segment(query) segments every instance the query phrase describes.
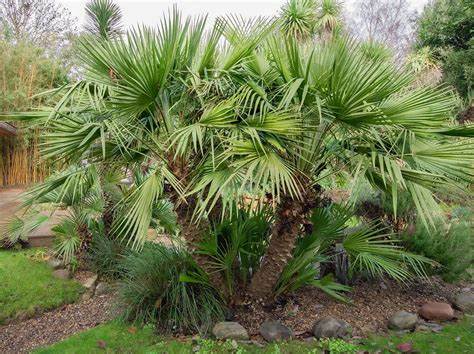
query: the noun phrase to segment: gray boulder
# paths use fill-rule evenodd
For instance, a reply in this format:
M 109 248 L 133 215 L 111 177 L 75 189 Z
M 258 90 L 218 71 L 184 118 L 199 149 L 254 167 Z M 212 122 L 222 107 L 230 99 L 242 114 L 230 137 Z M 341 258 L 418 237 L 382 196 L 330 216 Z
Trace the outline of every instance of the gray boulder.
M 70 279 L 71 277 L 70 271 L 66 269 L 58 269 L 54 271 L 53 270 L 53 274 L 52 272 L 53 277 L 60 279 Z
M 99 275 L 95 274 L 90 277 L 86 279 L 81 282 L 83 286 L 87 289 L 94 289 L 95 286 Z
M 437 333 L 443 330 L 444 327 L 441 325 L 437 323 L 421 321 L 416 325 L 416 331 L 425 332 L 432 332 Z
M 293 334 L 290 329 L 279 322 L 275 321 L 265 321 L 260 327 L 260 333 L 264 339 L 268 342 L 278 341 L 283 340 L 288 340 L 292 338 Z
M 313 327 L 313 333 L 315 337 L 319 339 L 322 338 L 346 338 L 352 333 L 352 329 L 348 323 L 342 320 L 329 317 L 316 321 Z
M 63 265 L 62 261 L 55 258 L 50 258 L 47 262 L 47 263 L 51 268 L 55 270 L 59 269 L 64 266 Z
M 212 331 L 213 335 L 218 339 L 225 339 L 244 340 L 248 340 L 249 336 L 247 330 L 237 322 L 218 322 L 214 327 Z
M 414 329 L 418 320 L 418 318 L 417 314 L 410 313 L 405 311 L 398 311 L 388 319 L 388 326 L 390 329 L 397 330 L 409 330 Z
M 112 290 L 112 289 L 111 285 L 105 282 L 99 282 L 96 286 L 95 291 L 95 295 L 98 296 L 106 294 L 111 292 Z
M 474 292 L 464 292 L 457 294 L 454 300 L 454 305 L 461 310 L 467 314 L 474 314 Z

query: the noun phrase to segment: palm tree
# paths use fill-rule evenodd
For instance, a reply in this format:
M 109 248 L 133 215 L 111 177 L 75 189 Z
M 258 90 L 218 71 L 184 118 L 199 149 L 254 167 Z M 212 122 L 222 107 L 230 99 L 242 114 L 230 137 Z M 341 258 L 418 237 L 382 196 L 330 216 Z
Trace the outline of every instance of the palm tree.
M 317 17 L 316 8 L 317 10 L 316 1 L 314 0 L 289 0 L 282 8 L 280 13 L 282 32 L 286 34 L 287 36 L 296 38 L 303 40 L 313 38 L 316 29 Z
M 141 28 L 130 31 L 126 37 L 107 41 L 91 37 L 82 38 L 79 54 L 86 78 L 64 90 L 61 101 L 49 111 L 34 114 L 34 119 L 46 123 L 45 146 L 47 156 L 62 161 L 67 165 L 88 161 L 82 168 L 107 161 L 128 170 L 140 171 L 131 190 L 121 202 L 121 217 L 114 222 L 113 232 L 127 238 L 135 248 L 143 244 L 157 205 L 165 199 L 172 200 L 180 224 L 182 236 L 197 263 L 209 273 L 210 280 L 217 288 L 222 286 L 220 275 L 213 270 L 209 258 L 196 251 L 196 245 L 214 218 L 231 214 L 251 198 L 258 204 L 272 204 L 275 209 L 274 223 L 266 252 L 247 290 L 252 298 L 270 299 L 285 267 L 292 258 L 293 251 L 313 208 L 323 203 L 319 181 L 342 170 L 369 181 L 372 185 L 391 195 L 396 213 L 397 197 L 400 190 L 407 191 L 411 196 L 419 214 L 429 228 L 434 223 L 432 213 L 438 206 L 432 193 L 445 188 L 459 191 L 474 180 L 472 127 L 452 127 L 450 119 L 455 103 L 452 93 L 448 88 L 428 87 L 411 89 L 412 74 L 394 66 L 389 61 L 369 59 L 357 43 L 341 38 L 311 46 L 275 32 L 275 22 L 259 19 L 247 23 L 233 17 L 218 20 L 209 32 L 205 30 L 206 18 L 184 20 L 175 8 L 160 24 L 157 30 Z
M 328 40 L 332 38 L 335 33 L 340 30 L 341 26 L 341 20 L 342 4 L 337 0 L 322 0 L 320 6 L 318 13 L 319 13 L 316 26 L 318 30 L 320 36 L 322 40 Z
M 105 39 L 110 39 L 119 36 L 122 32 L 122 14 L 119 6 L 111 0 L 91 0 L 86 4 L 85 11 L 86 9 L 87 22 L 85 26 L 87 32 Z

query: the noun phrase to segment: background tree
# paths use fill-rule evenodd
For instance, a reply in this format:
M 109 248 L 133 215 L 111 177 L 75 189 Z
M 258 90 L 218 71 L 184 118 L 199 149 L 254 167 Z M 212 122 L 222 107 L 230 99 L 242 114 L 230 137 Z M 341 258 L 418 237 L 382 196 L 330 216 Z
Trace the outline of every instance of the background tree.
M 406 0 L 359 0 L 355 5 L 353 12 L 347 15 L 347 19 L 349 31 L 363 41 L 370 41 L 382 43 L 393 51 L 398 61 L 402 60 L 409 51 L 414 40 L 415 27 L 416 21 L 416 12 L 412 10 Z
M 53 89 L 68 83 L 68 68 L 61 59 L 50 55 L 42 48 L 35 45 L 28 41 L 13 42 L 0 39 L 0 112 L 27 111 L 40 106 L 52 104 L 56 98 L 52 95 L 38 95 L 39 93 Z M 21 130 L 19 136 L 15 138 L 0 137 L 0 186 L 19 185 L 25 185 L 42 181 L 49 173 L 49 164 L 39 160 L 39 138 L 34 130 Z M 15 123 L 19 127 L 25 125 Z
M 324 0 L 320 1 L 312 0 L 288 0 L 282 8 L 280 14 L 281 27 L 283 32 L 288 36 L 303 41 L 310 39 L 315 39 L 316 36 L 323 40 L 327 40 L 331 38 L 335 32 L 341 29 L 342 25 L 341 13 L 342 11 L 342 4 L 336 0 Z
M 466 99 L 468 107 L 472 99 L 472 86 L 474 79 L 474 42 L 473 38 L 474 18 L 474 8 L 471 1 L 467 0 L 436 0 L 430 2 L 425 8 L 418 22 L 418 36 L 417 47 L 428 47 L 435 58 L 441 65 L 444 81 L 455 87 L 461 96 Z
M 68 35 L 75 32 L 75 21 L 68 10 L 55 2 L 54 0 L 0 0 L 0 26 L 5 39 L 17 42 L 26 40 L 30 41 L 36 45 L 46 48 L 52 48 L 61 47 L 68 38 Z

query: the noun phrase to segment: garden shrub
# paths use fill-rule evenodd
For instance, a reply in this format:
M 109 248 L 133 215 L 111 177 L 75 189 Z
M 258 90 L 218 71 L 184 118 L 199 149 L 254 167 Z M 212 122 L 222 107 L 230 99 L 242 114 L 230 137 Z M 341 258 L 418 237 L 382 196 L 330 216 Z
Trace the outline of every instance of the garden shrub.
M 94 235 L 92 243 L 87 255 L 87 259 L 90 265 L 91 269 L 101 276 L 116 279 L 120 278 L 123 273 L 123 269 L 122 263 L 129 251 L 128 247 L 118 240 L 105 237 L 102 235 Z
M 453 281 L 461 279 L 466 273 L 465 272 L 473 263 L 473 253 L 472 248 L 473 234 L 473 227 L 468 222 L 456 221 L 446 226 L 440 225 L 435 229 L 427 229 L 422 225 L 418 225 L 413 233 L 406 231 L 404 238 L 407 248 L 414 252 L 425 256 L 439 263 L 441 267 L 432 267 L 431 272 L 442 276 L 445 281 Z
M 215 321 L 223 319 L 224 310 L 221 300 L 213 289 L 207 284 L 205 275 L 201 273 L 190 256 L 185 250 L 153 243 L 146 243 L 143 251 L 130 253 L 123 262 L 124 276 L 120 285 L 119 296 L 124 310 L 123 315 L 124 319 L 140 323 L 155 322 L 163 330 L 170 332 L 179 332 L 186 333 L 195 332 L 206 333 Z

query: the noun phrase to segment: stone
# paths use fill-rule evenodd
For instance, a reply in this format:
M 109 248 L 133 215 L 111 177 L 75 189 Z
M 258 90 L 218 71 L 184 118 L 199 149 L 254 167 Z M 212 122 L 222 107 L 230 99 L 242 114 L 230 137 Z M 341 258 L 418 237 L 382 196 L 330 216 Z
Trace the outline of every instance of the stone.
M 247 330 L 237 322 L 217 322 L 212 331 L 213 335 L 218 339 L 227 339 L 244 340 L 248 340 L 249 336 Z
M 351 333 L 352 329 L 348 323 L 342 320 L 329 317 L 316 321 L 313 327 L 313 333 L 315 337 L 319 339 L 322 338 L 344 338 L 348 337 Z
M 106 294 L 111 292 L 112 291 L 111 286 L 107 283 L 103 282 L 99 282 L 96 286 L 95 291 L 95 295 L 98 296 Z
M 97 282 L 98 276 L 99 275 L 95 274 L 81 282 L 83 286 L 87 289 L 93 289 L 95 286 Z
M 444 327 L 441 325 L 437 323 L 428 322 L 422 321 L 420 321 L 416 326 L 415 330 L 417 331 L 424 332 L 432 332 L 437 333 L 443 330 Z
M 83 293 L 81 297 L 82 301 L 86 301 L 92 298 L 93 297 L 93 293 L 90 291 L 85 291 L 87 292 Z
M 260 333 L 267 342 L 271 342 L 283 340 L 288 340 L 292 338 L 293 334 L 290 329 L 279 322 L 275 321 L 265 321 L 260 327 Z
M 454 312 L 452 308 L 448 303 L 434 302 L 428 302 L 421 307 L 419 311 L 420 316 L 427 320 L 437 320 L 441 321 L 450 320 L 454 318 Z
M 63 265 L 62 261 L 55 258 L 50 258 L 47 262 L 47 263 L 51 268 L 55 270 L 60 269 Z
M 418 320 L 418 318 L 417 314 L 409 313 L 411 312 L 402 311 L 398 311 L 388 319 L 388 326 L 390 329 L 397 330 L 409 330 L 414 329 Z
M 467 314 L 473 315 L 474 313 L 474 292 L 464 292 L 456 295 L 454 299 L 454 305 L 461 310 Z
M 71 275 L 69 270 L 65 269 L 58 269 L 54 271 L 53 270 L 52 276 L 59 279 L 70 279 Z

